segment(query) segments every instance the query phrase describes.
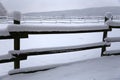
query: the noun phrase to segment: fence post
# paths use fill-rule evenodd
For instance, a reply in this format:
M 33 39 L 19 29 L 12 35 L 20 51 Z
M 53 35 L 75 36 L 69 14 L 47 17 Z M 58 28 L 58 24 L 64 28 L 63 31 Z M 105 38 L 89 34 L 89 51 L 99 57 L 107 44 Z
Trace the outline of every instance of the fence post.
M 105 22 L 109 20 L 113 20 L 113 17 L 111 12 L 106 12 L 105 15 Z
M 104 31 L 103 34 L 103 42 L 105 42 L 104 38 L 105 39 L 107 37 L 108 33 L 107 31 Z M 102 47 L 101 56 L 104 56 L 104 51 L 106 51 L 106 46 L 104 46 Z
M 17 11 L 16 10 L 13 14 L 13 16 L 14 24 L 18 24 L 19 26 L 21 18 L 21 13 Z M 19 35 L 16 34 L 14 38 L 14 50 L 20 50 L 20 39 Z M 20 62 L 19 57 L 17 57 L 14 62 L 14 69 L 19 69 L 20 67 Z
M 104 19 L 104 23 L 109 20 L 112 20 L 113 18 L 112 14 L 110 12 L 106 12 L 105 15 Z M 109 31 L 104 31 L 103 34 L 103 42 L 105 42 L 105 38 L 107 38 L 108 32 Z M 102 47 L 101 56 L 104 56 L 104 51 L 106 51 L 106 47 L 104 46 Z

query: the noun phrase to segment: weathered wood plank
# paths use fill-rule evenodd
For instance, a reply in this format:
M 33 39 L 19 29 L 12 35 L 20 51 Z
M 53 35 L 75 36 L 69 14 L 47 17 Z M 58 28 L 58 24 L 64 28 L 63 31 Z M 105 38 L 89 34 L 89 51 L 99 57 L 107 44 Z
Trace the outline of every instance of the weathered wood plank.
M 103 34 L 103 42 L 105 42 L 105 40 L 104 40 L 107 36 L 108 35 L 108 31 L 104 31 Z M 104 46 L 102 47 L 101 56 L 103 56 L 103 52 L 106 51 L 106 46 Z
M 11 36 L 0 36 L 0 40 L 7 39 L 13 39 L 13 37 Z
M 13 62 L 14 61 L 13 57 L 12 59 L 4 59 L 0 60 L 0 63 L 4 63 Z
M 95 33 L 99 32 L 108 31 L 112 31 L 109 29 L 103 29 L 99 30 L 90 30 L 78 31 L 80 30 L 76 31 L 53 31 L 51 32 L 47 31 L 35 32 L 34 31 L 24 32 L 22 33 L 35 34 L 65 34 L 78 33 L 90 33 L 97 32 Z
M 7 55 L 1 55 L 0 58 L 0 63 L 3 63 L 14 62 L 16 58 L 20 60 L 26 60 L 28 58 L 25 56 L 19 56 L 17 57 L 10 54 L 5 54 Z
M 120 26 L 110 26 L 108 27 L 115 29 L 113 28 L 120 29 Z
M 10 32 L 10 35 L 14 38 L 22 38 L 20 39 L 24 38 L 28 38 L 28 33 L 15 32 Z

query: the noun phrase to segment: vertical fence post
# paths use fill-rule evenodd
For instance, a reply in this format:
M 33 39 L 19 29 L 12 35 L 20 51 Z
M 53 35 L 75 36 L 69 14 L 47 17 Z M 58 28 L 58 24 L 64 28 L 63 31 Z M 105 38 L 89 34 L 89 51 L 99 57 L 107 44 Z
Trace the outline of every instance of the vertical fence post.
M 19 26 L 21 18 L 21 13 L 17 11 L 16 10 L 13 14 L 13 16 L 14 24 L 18 24 Z M 14 50 L 20 50 L 20 39 L 19 35 L 16 34 L 14 37 Z M 20 67 L 20 62 L 19 57 L 15 59 L 14 64 L 14 69 L 19 69 Z
M 106 12 L 105 15 L 105 21 L 104 22 L 108 21 L 109 20 L 113 20 L 113 17 L 111 12 Z
M 105 39 L 107 37 L 108 33 L 107 31 L 104 31 L 103 34 L 103 42 L 105 42 L 104 38 Z M 102 47 L 101 56 L 104 56 L 104 51 L 106 51 L 106 46 L 104 46 Z
M 112 14 L 110 12 L 106 12 L 105 14 L 104 23 L 109 20 L 112 20 L 113 18 Z M 106 39 L 108 35 L 108 31 L 104 31 L 103 34 L 103 42 L 105 42 L 105 37 Z M 104 51 L 106 51 L 106 47 L 104 46 L 102 47 L 101 56 L 104 56 Z

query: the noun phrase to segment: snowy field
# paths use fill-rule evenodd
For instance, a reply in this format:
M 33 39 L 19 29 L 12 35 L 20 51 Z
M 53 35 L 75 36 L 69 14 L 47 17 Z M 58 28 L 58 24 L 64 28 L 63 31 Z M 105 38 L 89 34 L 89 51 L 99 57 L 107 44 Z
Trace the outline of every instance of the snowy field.
M 85 46 L 83 47 L 94 45 L 92 44 L 99 46 L 96 43 L 103 42 L 104 46 L 107 44 L 112 44 L 104 51 L 110 54 L 115 53 L 119 54 L 120 50 L 120 18 L 119 14 L 120 0 L 92 0 L 94 1 L 86 0 L 49 0 L 0 0 L 0 37 L 10 36 L 10 32 L 18 32 L 45 33 L 71 31 L 71 32 L 87 31 L 92 31 L 94 28 L 94 31 L 107 30 L 114 26 L 114 28 L 117 27 L 117 29 L 112 29 L 112 32 L 108 32 L 107 37 L 104 42 L 103 41 L 103 32 L 88 33 L 84 33 L 54 34 L 32 34 L 25 38 L 20 40 L 20 50 L 22 50 L 17 52 L 27 52 L 35 50 L 41 51 L 44 50 L 52 50 L 56 49 L 59 50 L 67 48 L 71 49 L 78 47 Z M 120 80 L 120 56 L 113 56 L 101 57 L 101 48 L 93 49 L 81 51 L 72 52 L 68 52 L 61 54 L 55 54 L 35 56 L 30 56 L 25 60 L 20 62 L 20 69 L 14 69 L 14 62 L 0 64 L 0 80 Z M 0 39 L 0 60 L 7 58 L 15 57 L 11 54 L 18 51 L 13 51 L 14 47 L 14 39 L 4 39 L 6 40 Z M 20 21 L 21 19 L 21 25 L 13 25 L 13 20 Z M 42 13 L 42 16 L 40 12 L 49 12 L 46 14 Z M 105 19 L 110 19 L 105 23 L 104 24 Z M 100 14 L 102 16 L 96 16 Z M 51 12 L 54 13 L 55 14 L 51 14 Z M 59 12 L 61 14 L 56 14 Z M 83 16 L 87 14 L 88 16 Z M 90 15 L 95 15 L 91 17 Z M 26 73 L 31 72 L 33 73 Z M 26 54 L 22 53 L 20 54 Z
M 23 74 L 23 73 L 15 75 L 7 75 L 0 78 L 0 80 L 120 80 L 120 56 L 113 56 L 109 57 L 105 57 L 99 58 L 88 60 L 75 62 L 73 63 L 60 66 L 53 69 L 48 70 L 44 71 L 41 71 L 33 73 Z M 31 70 L 33 69 L 35 68 L 31 68 Z
M 101 42 L 102 40 L 102 33 L 88 33 L 80 34 L 82 33 L 78 33 L 76 34 L 63 34 L 55 35 L 57 34 L 41 35 L 31 35 L 30 34 L 29 39 L 22 39 L 21 42 L 21 49 L 25 49 L 40 48 L 46 48 L 53 47 L 66 46 L 79 45 L 84 44 L 97 42 Z M 21 68 L 29 67 L 42 66 L 57 64 L 61 64 L 74 62 L 84 60 L 93 58 L 100 57 L 101 49 L 93 49 L 95 50 L 90 50 L 74 52 L 64 53 L 66 54 L 60 54 L 37 56 L 29 57 L 26 61 L 22 61 L 21 64 Z M 91 23 L 92 22 L 84 23 L 85 22 L 81 23 L 81 21 L 79 24 L 73 23 L 42 23 L 40 24 L 39 22 L 35 24 L 33 23 L 23 21 L 22 24 L 28 24 L 28 23 L 32 25 L 66 25 L 66 26 L 71 25 L 87 25 L 96 24 L 94 25 L 105 24 L 102 22 L 97 22 L 93 23 L 94 21 Z M 13 40 L 0 40 L 0 50 L 1 54 L 0 55 L 7 54 L 9 50 L 13 50 Z M 6 63 L 4 64 L 0 64 L 0 75 L 6 75 L 8 72 L 9 71 L 13 69 L 13 63 Z M 108 34 L 108 36 L 113 37 L 119 37 L 119 30 L 115 29 L 113 31 Z M 120 44 L 116 43 L 112 43 L 112 46 L 107 50 L 115 49 L 119 49 Z M 1 27 L 0 28 L 2 30 L 6 30 L 8 24 L 0 24 Z M 94 78 L 90 76 L 91 78 L 89 79 L 94 80 L 100 80 L 95 78 Z M 15 77 L 11 77 L 12 80 L 14 80 Z M 80 79 L 86 80 L 88 80 L 84 78 L 84 77 Z M 82 65 L 76 64 L 80 67 Z M 42 74 L 40 71 L 40 74 L 44 75 L 44 72 Z M 74 79 L 80 78 L 76 75 L 77 77 Z M 104 79 L 100 79 L 103 80 L 107 80 L 106 78 Z M 54 80 L 52 77 L 50 80 Z M 44 76 L 43 75 L 43 79 L 41 80 L 44 80 Z M 65 76 L 61 74 L 60 72 L 61 76 Z M 60 77 L 59 75 L 55 75 L 59 77 Z M 114 78 L 117 80 L 117 77 Z M 20 76 L 24 76 L 22 75 L 20 74 Z M 2 80 L 6 80 L 8 79 L 4 79 Z M 73 80 L 72 76 L 71 79 Z M 86 73 L 84 74 L 89 74 L 87 73 Z M 36 76 L 35 76 L 33 77 L 38 77 Z M 65 79 L 64 79 L 62 80 L 67 80 Z M 49 76 L 49 71 L 48 74 Z M 103 64 L 105 64 L 104 62 Z M 68 69 L 70 69 L 69 67 Z M 105 74 L 107 74 L 106 72 Z M 46 73 L 45 75 L 47 75 Z M 51 74 L 50 76 L 52 76 Z M 73 76 L 75 76 L 74 74 Z M 21 79 L 20 77 L 19 79 Z M 69 77 L 68 79 L 70 79 Z

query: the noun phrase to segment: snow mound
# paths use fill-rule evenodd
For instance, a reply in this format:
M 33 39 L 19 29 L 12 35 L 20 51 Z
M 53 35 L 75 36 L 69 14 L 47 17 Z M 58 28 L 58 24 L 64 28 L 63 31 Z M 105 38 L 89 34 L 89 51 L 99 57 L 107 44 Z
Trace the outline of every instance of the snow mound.
M 10 35 L 8 31 L 6 30 L 0 30 L 0 36 L 9 36 Z
M 107 24 L 113 28 L 115 27 L 120 28 L 120 21 L 115 21 L 109 20 L 105 23 Z
M 56 67 L 60 67 L 60 66 L 66 65 L 71 63 L 52 64 L 53 65 L 37 66 L 37 67 L 28 67 L 28 68 L 15 69 L 8 72 L 9 75 L 14 75 L 14 74 L 21 74 L 21 73 L 32 73 L 32 72 L 38 72 L 38 71 L 47 71 L 47 70 L 50 70 L 56 68 Z M 71 62 L 72 63 L 72 62 Z
M 70 64 L 55 68 L 50 70 L 44 71 L 35 72 L 35 73 L 24 74 L 20 73 L 22 74 L 11 75 L 7 75 L 3 77 L 1 77 L 1 80 L 120 80 L 120 56 L 111 56 L 109 57 L 105 57 L 93 59 L 91 60 L 81 61 Z

